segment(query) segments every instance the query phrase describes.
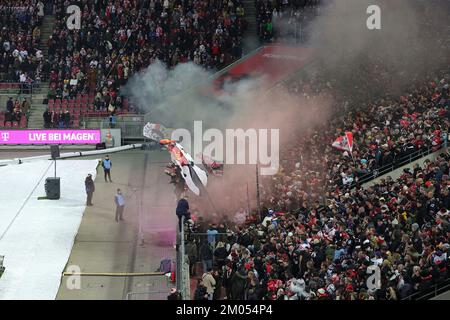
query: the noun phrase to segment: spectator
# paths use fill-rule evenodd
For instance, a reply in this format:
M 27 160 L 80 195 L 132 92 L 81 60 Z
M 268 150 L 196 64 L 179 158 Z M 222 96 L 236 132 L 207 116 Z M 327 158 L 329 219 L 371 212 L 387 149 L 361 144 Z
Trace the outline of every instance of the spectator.
M 197 261 L 198 257 L 197 249 L 198 251 L 198 249 L 195 241 L 188 241 L 186 244 L 186 253 L 188 257 L 189 261 L 189 265 L 190 275 L 193 276 L 195 272 L 194 271 L 195 265 Z
M 26 114 L 29 113 L 30 109 L 30 104 L 27 100 L 27 98 L 24 98 L 21 106 L 22 111 Z
M 68 109 L 66 109 L 64 113 L 64 127 L 66 128 L 70 128 L 71 118 L 71 117 L 70 113 Z
M 14 113 L 12 112 L 8 112 L 8 110 L 5 114 L 4 122 L 3 126 L 4 124 L 5 126 L 8 121 L 12 127 L 13 125 L 14 117 Z
M 109 178 L 109 182 L 112 183 L 111 174 L 110 174 L 112 166 L 112 164 L 111 160 L 110 160 L 108 155 L 107 154 L 105 158 L 102 162 L 102 166 L 104 170 L 104 176 L 105 182 L 108 182 L 107 178 Z
M 234 222 L 238 225 L 242 225 L 246 222 L 247 216 L 247 215 L 246 211 L 242 208 L 240 208 L 239 211 L 237 211 L 234 217 Z
M 210 224 L 208 229 L 207 232 L 207 240 L 209 245 L 213 248 L 215 247 L 216 239 L 217 233 L 218 235 L 217 226 L 214 224 Z
M 203 274 L 202 279 L 202 284 L 206 289 L 208 300 L 213 300 L 213 296 L 216 284 L 216 282 L 213 276 L 211 267 Z
M 203 272 L 204 272 L 212 268 L 213 264 L 213 250 L 207 241 L 202 241 L 199 248 L 199 257 L 202 262 L 203 268 Z
M 121 189 L 117 189 L 117 192 L 115 196 L 116 211 L 115 218 L 116 222 L 118 222 L 124 220 L 123 218 L 123 214 L 125 205 L 125 199 L 121 191 Z
M 115 128 L 115 126 L 117 122 L 116 115 L 115 116 L 114 112 L 112 112 L 109 117 L 110 124 L 110 128 Z
M 52 122 L 51 120 L 52 114 L 50 113 L 48 107 L 43 114 L 44 123 L 44 127 L 46 128 L 50 128 L 51 126 L 51 122 Z
M 179 219 L 179 230 L 181 233 L 182 225 L 182 217 L 186 218 L 185 219 L 185 222 L 190 219 L 190 217 L 189 204 L 187 200 L 187 196 L 184 196 L 178 201 L 176 210 L 176 214 Z
M 65 116 L 62 111 L 61 109 L 59 113 L 57 116 L 57 124 L 58 128 L 65 128 Z
M 86 206 L 93 206 L 92 202 L 93 194 L 95 191 L 95 185 L 91 174 L 88 174 L 88 175 L 85 180 L 85 188 L 87 196 Z
M 214 257 L 215 263 L 220 271 L 223 267 L 225 263 L 225 261 L 229 253 L 225 247 L 224 243 L 220 241 L 219 241 L 215 250 L 214 251 Z
M 181 293 L 180 293 L 174 288 L 172 288 L 169 295 L 168 294 L 167 300 L 182 300 Z
M 50 123 L 50 127 L 53 128 L 57 128 L 58 124 L 57 126 L 58 120 L 58 114 L 53 110 L 52 112 L 51 110 Z
M 198 281 L 195 292 L 194 293 L 194 300 L 208 300 L 208 296 L 206 288 L 202 283 L 202 282 L 199 278 Z
M 14 107 L 14 103 L 12 99 L 12 97 L 10 97 L 7 102 L 6 107 L 6 111 L 10 113 L 13 113 Z
M 44 15 L 44 8 L 45 6 L 43 2 L 41 1 L 43 0 L 39 0 L 36 6 L 37 6 L 37 15 L 40 21 L 42 21 L 44 17 L 45 13 Z
M 14 109 L 14 113 L 12 117 L 12 120 L 17 122 L 17 124 L 19 127 L 22 116 L 22 111 L 19 107 Z

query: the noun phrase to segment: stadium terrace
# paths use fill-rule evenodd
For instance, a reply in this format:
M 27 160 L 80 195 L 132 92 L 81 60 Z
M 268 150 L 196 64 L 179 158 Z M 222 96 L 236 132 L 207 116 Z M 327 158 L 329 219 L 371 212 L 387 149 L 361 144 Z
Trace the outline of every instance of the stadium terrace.
M 296 301 L 297 312 L 310 301 L 355 300 L 399 301 L 406 300 L 450 300 L 450 49 L 448 45 L 450 0 L 378 0 L 381 29 L 366 29 L 367 1 L 355 0 L 192 0 L 188 1 L 170 0 L 0 0 L 0 300 L 180 300 L 174 313 L 207 317 L 214 313 L 243 314 L 271 312 L 273 301 Z M 188 301 L 227 300 L 222 310 L 192 305 Z M 321 311 L 340 312 L 334 306 Z M 68 13 L 68 5 L 80 7 Z

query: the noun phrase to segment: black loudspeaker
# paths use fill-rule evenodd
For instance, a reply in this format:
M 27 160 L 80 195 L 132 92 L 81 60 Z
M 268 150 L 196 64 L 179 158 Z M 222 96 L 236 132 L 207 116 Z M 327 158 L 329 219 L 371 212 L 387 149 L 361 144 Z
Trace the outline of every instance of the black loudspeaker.
M 106 149 L 106 146 L 105 142 L 101 142 L 103 143 L 97 143 L 96 146 L 96 150 L 99 150 Z
M 50 177 L 46 178 L 45 186 L 46 196 L 49 199 L 53 199 L 55 200 L 60 199 L 60 178 L 58 177 Z
M 51 145 L 50 147 L 51 151 L 51 155 L 52 159 L 55 159 L 60 157 L 60 153 L 59 146 L 57 145 Z

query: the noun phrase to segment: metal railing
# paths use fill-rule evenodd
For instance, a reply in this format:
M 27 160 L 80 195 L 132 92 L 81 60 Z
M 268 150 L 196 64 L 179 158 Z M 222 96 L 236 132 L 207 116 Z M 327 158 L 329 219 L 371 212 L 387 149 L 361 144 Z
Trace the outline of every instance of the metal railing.
M 156 290 L 158 291 L 138 292 L 128 292 L 126 296 L 126 300 L 167 300 L 167 296 L 169 295 L 169 290 L 165 291 L 161 291 Z
M 123 139 L 137 139 L 142 140 L 143 138 L 143 128 L 145 124 L 142 117 L 142 120 L 138 121 L 118 121 L 116 125 L 116 128 L 120 128 Z
M 116 119 L 115 123 L 111 123 L 109 118 L 103 118 L 100 125 L 101 129 L 108 129 L 113 128 L 120 129 L 121 133 L 122 139 L 137 139 L 142 140 L 144 139 L 143 134 L 143 127 L 145 126 L 144 117 L 141 115 L 137 115 L 132 117 L 135 120 L 128 120 Z
M 436 152 L 441 151 L 447 147 L 447 143 L 445 142 L 440 145 L 436 147 L 429 147 L 424 150 L 418 150 L 412 153 L 399 158 L 395 158 L 393 162 L 387 165 L 374 169 L 370 172 L 358 177 L 358 181 L 351 184 L 348 186 L 351 188 L 355 187 L 358 183 L 360 185 L 372 181 L 378 177 L 386 174 L 420 159 Z
M 166 275 L 160 275 L 154 274 L 156 275 L 150 275 L 145 277 L 150 277 L 151 280 L 145 283 L 146 288 L 145 291 L 134 291 L 128 292 L 125 298 L 127 300 L 166 300 L 170 290 L 171 285 L 170 281 L 170 277 Z
M 6 82 L 1 82 L 0 80 L 0 93 L 9 94 L 34 95 L 33 94 L 36 90 L 40 88 L 40 83 L 37 82 L 33 83 L 28 83 Z
M 403 300 L 428 300 L 433 298 L 450 290 L 450 279 L 447 279 L 443 281 L 443 282 L 432 285 L 430 288 L 416 292 L 402 299 Z
M 177 231 L 176 270 L 176 289 L 181 295 L 182 300 L 190 300 L 190 274 L 189 265 L 186 261 L 185 240 L 186 242 L 184 229 L 185 223 L 185 217 L 181 215 L 181 222 L 177 222 Z M 181 230 L 179 227 L 178 223 L 181 223 Z

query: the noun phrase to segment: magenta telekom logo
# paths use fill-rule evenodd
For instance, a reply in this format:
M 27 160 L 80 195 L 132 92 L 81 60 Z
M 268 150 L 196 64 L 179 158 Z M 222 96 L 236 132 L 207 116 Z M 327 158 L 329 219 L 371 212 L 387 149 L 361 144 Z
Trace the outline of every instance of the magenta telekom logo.
M 4 142 L 8 142 L 9 140 L 9 136 L 10 138 L 9 132 L 1 132 L 0 137 L 0 139 Z

